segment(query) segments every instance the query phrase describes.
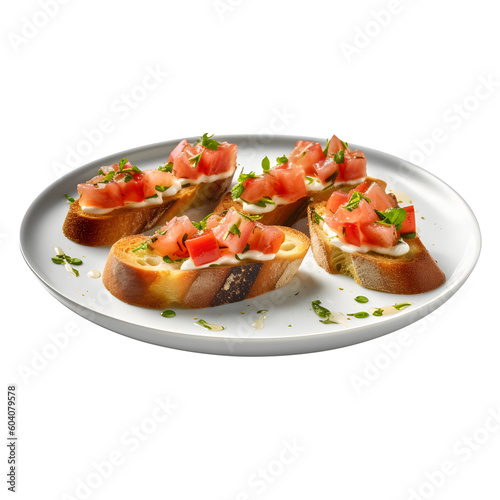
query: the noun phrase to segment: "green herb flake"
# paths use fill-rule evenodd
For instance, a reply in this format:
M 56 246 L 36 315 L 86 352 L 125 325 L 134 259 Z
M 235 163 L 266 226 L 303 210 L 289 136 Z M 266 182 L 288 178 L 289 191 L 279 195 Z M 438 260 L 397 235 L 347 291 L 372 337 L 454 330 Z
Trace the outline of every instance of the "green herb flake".
M 268 310 L 263 309 L 258 311 L 257 310 L 257 314 L 264 314 L 268 312 Z
M 56 264 L 64 264 L 65 262 L 62 258 L 54 257 L 53 256 L 52 261 Z
M 69 197 L 66 193 L 65 196 L 68 202 L 69 200 L 70 204 L 75 202 L 75 199 L 71 197 Z
M 136 252 L 140 250 L 147 250 L 148 248 L 148 241 L 146 240 L 140 245 L 134 249 L 133 248 L 132 252 Z
M 398 311 L 411 305 L 413 304 L 410 302 L 404 302 L 402 303 L 396 304 L 395 303 L 393 307 L 397 309 Z
M 326 145 L 323 151 L 324 155 L 327 156 L 328 152 L 329 144 L 330 146 L 331 139 L 327 139 Z
M 113 180 L 113 179 L 115 175 L 115 171 L 114 170 L 110 170 L 101 181 L 98 182 L 103 183 L 108 183 Z
M 318 300 L 316 300 L 311 303 L 313 310 L 316 314 L 317 315 L 322 318 L 328 318 L 331 316 L 331 312 L 327 309 L 320 305 L 322 301 Z
M 373 311 L 372 315 L 375 316 L 382 316 L 384 311 L 382 310 L 384 309 L 380 308 Z
M 347 316 L 353 316 L 353 317 L 361 319 L 362 318 L 366 318 L 370 316 L 369 313 L 365 312 L 357 312 L 355 313 L 347 314 Z
M 170 187 L 168 186 L 167 186 L 155 185 L 155 190 L 160 192 L 164 192 Z
M 201 326 L 210 330 L 212 330 L 212 328 L 205 320 L 201 319 L 195 322 L 195 323 Z
M 363 194 L 356 191 L 354 191 L 350 199 L 347 204 L 342 207 L 351 212 L 355 209 L 358 208 L 359 204 L 363 199 L 369 203 L 370 203 L 371 200 Z
M 173 171 L 173 162 L 169 162 L 164 165 L 158 167 L 158 169 L 159 171 L 172 173 Z
M 209 213 L 205 218 L 198 222 L 194 221 L 191 221 L 194 227 L 200 231 L 205 229 L 207 225 L 208 218 L 212 216 L 213 214 L 214 213 Z
M 239 236 L 237 237 L 241 237 L 241 232 L 237 224 L 233 224 L 226 232 L 223 237 L 224 242 L 227 238 L 228 238 L 229 234 L 233 234 Z
M 192 168 L 196 168 L 197 167 L 199 163 L 204 150 L 202 150 L 199 154 L 190 158 L 189 161 Z
M 379 221 L 374 222 L 385 225 L 389 225 L 393 224 L 397 230 L 400 230 L 402 222 L 406 219 L 407 213 L 405 209 L 401 208 L 392 208 L 383 212 L 375 210 L 380 219 Z
M 149 199 L 158 198 L 158 194 L 157 193 L 153 195 L 145 198 L 145 199 Z
M 266 173 L 269 172 L 270 168 L 270 161 L 268 157 L 266 155 L 262 161 L 261 163 L 263 171 L 264 172 Z
M 324 218 L 318 213 L 313 209 L 312 210 L 312 215 L 313 221 L 315 224 L 319 224 L 322 221 L 324 221 Z
M 211 138 L 215 135 L 208 136 L 208 133 L 205 133 L 197 142 L 198 145 L 200 142 L 202 146 L 210 150 L 217 151 L 220 144 L 217 140 Z
M 276 159 L 277 165 L 280 165 L 288 163 L 288 157 L 287 159 L 286 155 L 282 155 L 284 156 L 278 157 Z
M 166 318 L 172 318 L 176 316 L 176 315 L 175 311 L 171 310 L 163 310 L 165 311 L 161 312 L 161 316 L 165 317 Z
M 354 300 L 358 302 L 359 303 L 367 303 L 369 301 L 367 297 L 363 296 L 356 296 Z
M 335 163 L 340 164 L 344 163 L 344 154 L 345 154 L 344 150 L 340 150 L 340 151 L 334 154 L 333 157 Z
M 408 239 L 412 239 L 416 237 L 416 232 L 411 232 L 409 233 L 401 234 L 401 238 Z

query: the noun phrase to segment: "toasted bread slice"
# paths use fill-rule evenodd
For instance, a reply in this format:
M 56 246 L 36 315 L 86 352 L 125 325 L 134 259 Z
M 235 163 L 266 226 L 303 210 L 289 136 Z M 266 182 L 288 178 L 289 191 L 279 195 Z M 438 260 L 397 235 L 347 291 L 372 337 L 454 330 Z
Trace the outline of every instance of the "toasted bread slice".
M 291 226 L 306 215 L 307 206 L 311 203 L 316 203 L 328 200 L 332 193 L 337 190 L 348 192 L 355 186 L 351 184 L 338 184 L 330 187 L 322 191 L 311 192 L 309 195 L 289 204 L 278 205 L 271 211 L 262 214 L 262 218 L 258 220 L 263 224 L 270 225 Z M 222 215 L 232 208 L 242 213 L 248 213 L 243 210 L 242 204 L 232 199 L 231 193 L 227 193 L 214 210 L 214 213 Z M 387 183 L 378 179 L 368 177 L 365 179 L 379 183 L 384 190 Z
M 232 176 L 209 183 L 202 183 L 185 187 L 172 196 L 165 199 L 161 205 L 154 205 L 136 208 L 122 207 L 106 214 L 95 214 L 87 213 L 82 210 L 78 200 L 71 204 L 63 226 L 63 232 L 68 238 L 77 243 L 88 246 L 106 246 L 111 245 L 123 237 L 144 232 L 170 219 L 183 213 L 188 209 L 195 208 L 212 203 L 216 203 L 229 188 L 232 181 Z
M 134 250 L 149 238 L 142 235 L 129 236 L 118 241 L 112 246 L 103 272 L 102 279 L 105 286 L 115 297 L 129 304 L 150 308 L 161 309 L 175 304 L 187 308 L 202 308 L 236 302 L 259 295 L 284 286 L 293 278 L 310 246 L 310 241 L 304 234 L 291 228 L 279 227 L 285 233 L 285 239 L 274 259 L 265 261 L 244 260 L 234 265 L 224 265 L 192 270 L 180 270 L 181 263 L 167 263 L 158 255 L 149 250 Z
M 418 237 L 405 240 L 411 248 L 407 254 L 396 257 L 381 254 L 371 251 L 366 253 L 360 252 L 349 253 L 332 244 L 327 234 L 322 228 L 323 222 L 316 223 L 315 218 L 315 212 L 321 216 L 325 214 L 326 201 L 316 204 L 311 204 L 308 208 L 308 221 L 310 233 L 312 252 L 317 263 L 330 274 L 341 274 L 350 276 L 363 287 L 389 293 L 402 294 L 415 294 L 430 291 L 442 285 L 446 279 L 444 274 Z

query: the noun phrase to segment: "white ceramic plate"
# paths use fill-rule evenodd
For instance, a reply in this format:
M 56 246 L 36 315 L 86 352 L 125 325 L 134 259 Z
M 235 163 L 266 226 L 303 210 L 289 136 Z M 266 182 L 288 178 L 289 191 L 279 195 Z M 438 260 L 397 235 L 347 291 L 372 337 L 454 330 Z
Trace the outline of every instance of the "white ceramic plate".
M 89 278 L 86 272 L 94 268 L 102 271 L 109 249 L 85 247 L 74 243 L 64 236 L 61 229 L 68 207 L 64 194 L 77 198 L 76 185 L 92 177 L 101 165 L 108 165 L 126 156 L 142 169 L 155 168 L 164 163 L 178 140 L 156 144 L 121 152 L 86 165 L 64 176 L 41 193 L 27 211 L 21 227 L 21 249 L 27 263 L 49 292 L 73 311 L 99 325 L 124 335 L 162 346 L 199 352 L 229 355 L 280 355 L 321 351 L 350 345 L 378 337 L 413 323 L 437 308 L 454 294 L 471 273 L 479 256 L 481 241 L 479 228 L 474 215 L 463 199 L 446 184 L 428 172 L 405 161 L 377 151 L 358 146 L 368 157 L 368 175 L 386 180 L 388 188 L 407 194 L 415 205 L 420 237 L 446 274 L 447 282 L 439 289 L 423 294 L 408 296 L 387 294 L 364 289 L 348 277 L 329 275 L 318 266 L 309 251 L 296 277 L 287 286 L 259 297 L 233 304 L 198 310 L 175 309 L 175 318 L 163 318 L 158 310 L 150 310 L 128 305 L 111 296 L 99 280 Z M 246 169 L 259 172 L 261 159 L 266 155 L 271 159 L 290 153 L 299 137 L 243 135 L 219 138 L 239 145 L 238 163 Z M 414 303 L 395 315 L 360 319 L 350 317 L 347 327 L 335 324 L 323 325 L 312 310 L 311 302 L 318 299 L 333 312 L 352 313 L 409 301 Z M 80 277 L 75 277 L 51 261 L 54 246 L 60 246 L 69 256 L 81 258 L 85 263 L 79 267 Z M 251 326 L 261 309 L 268 310 L 264 328 L 259 330 Z M 195 324 L 195 318 L 224 326 L 224 331 L 212 331 Z M 368 304 L 360 304 L 353 299 L 360 294 L 369 298 Z M 297 228 L 307 231 L 305 221 L 299 221 Z M 324 139 L 306 138 L 323 143 Z

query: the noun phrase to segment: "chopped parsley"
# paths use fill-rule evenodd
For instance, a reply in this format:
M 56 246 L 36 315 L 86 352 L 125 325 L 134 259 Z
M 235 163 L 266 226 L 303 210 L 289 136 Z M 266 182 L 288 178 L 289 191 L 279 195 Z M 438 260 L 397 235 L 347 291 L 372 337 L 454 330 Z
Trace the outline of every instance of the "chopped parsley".
M 139 246 L 132 250 L 132 252 L 136 252 L 140 250 L 147 250 L 148 248 L 148 242 L 147 240 L 140 244 Z
M 324 155 L 327 156 L 328 152 L 329 144 L 330 146 L 331 139 L 328 139 L 325 147 L 323 151 Z
M 264 173 L 268 173 L 270 169 L 270 161 L 268 157 L 267 156 L 265 156 L 261 163 L 262 167 Z
M 208 218 L 213 215 L 213 213 L 209 213 L 205 218 L 198 222 L 192 221 L 191 222 L 194 227 L 200 231 L 205 229 L 207 225 Z
M 242 185 L 244 181 L 249 178 L 254 178 L 258 176 L 253 171 L 248 174 L 243 174 L 243 168 L 238 178 L 238 183 L 232 188 L 231 193 L 232 198 L 236 200 L 240 198 L 245 189 L 246 188 Z
M 164 165 L 158 167 L 158 169 L 159 171 L 172 173 L 173 171 L 173 162 L 169 162 Z
M 69 201 L 70 203 L 74 203 L 75 201 L 75 199 L 71 197 L 69 197 L 66 193 L 65 196 L 68 202 Z
M 340 151 L 334 154 L 333 157 L 334 161 L 339 164 L 343 163 L 344 161 L 344 150 L 340 150 Z
M 286 155 L 282 155 L 284 156 L 278 157 L 276 159 L 277 165 L 280 165 L 288 163 L 288 157 L 287 159 Z
M 195 168 L 197 167 L 199 163 L 204 150 L 202 150 L 199 154 L 190 158 L 189 160 L 191 167 Z

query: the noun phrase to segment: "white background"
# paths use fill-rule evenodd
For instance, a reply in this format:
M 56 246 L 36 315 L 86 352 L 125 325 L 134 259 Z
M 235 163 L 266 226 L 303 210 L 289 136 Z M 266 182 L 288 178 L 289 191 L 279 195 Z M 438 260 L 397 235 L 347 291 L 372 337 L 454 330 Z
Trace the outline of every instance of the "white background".
M 3 328 L 1 339 L 2 388 L 1 435 L 6 435 L 6 386 L 18 384 L 18 498 L 277 499 L 440 499 L 499 498 L 500 425 L 499 362 L 496 223 L 500 86 L 498 12 L 485 0 L 471 3 L 393 0 L 347 2 L 311 0 L 299 3 L 257 0 L 104 2 L 48 2 L 30 0 L 2 6 L 2 185 L 0 231 Z M 32 198 L 62 175 L 60 164 L 70 169 L 123 149 L 205 132 L 290 134 L 325 138 L 333 133 L 349 141 L 409 159 L 440 177 L 462 195 L 476 214 L 482 230 L 483 248 L 477 267 L 459 294 L 429 317 L 401 331 L 357 346 L 322 353 L 274 358 L 235 358 L 176 351 L 135 341 L 106 330 L 75 315 L 46 292 L 24 262 L 19 250 L 19 226 Z M 82 147 L 86 134 L 104 121 L 109 126 L 98 142 L 76 160 L 68 158 L 68 148 Z M 2 494 L 6 492 L 7 448 L 1 445 Z M 159 81 L 140 92 L 148 70 L 155 70 Z M 60 332 L 67 342 L 55 353 L 49 346 Z M 172 413 L 167 419 L 156 398 L 171 401 Z M 124 105 L 123 96 L 134 93 L 140 99 Z

